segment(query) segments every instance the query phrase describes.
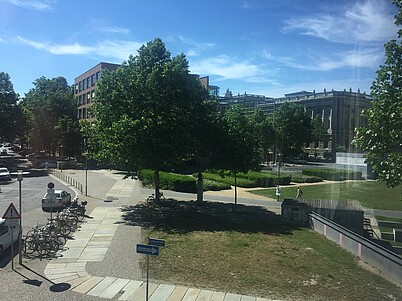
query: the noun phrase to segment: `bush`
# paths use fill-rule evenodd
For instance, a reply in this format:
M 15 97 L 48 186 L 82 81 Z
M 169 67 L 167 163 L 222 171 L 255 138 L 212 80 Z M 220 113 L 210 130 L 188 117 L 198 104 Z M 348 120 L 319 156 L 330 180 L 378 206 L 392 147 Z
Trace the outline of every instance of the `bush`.
M 312 183 L 321 182 L 324 180 L 320 177 L 314 176 L 310 176 L 299 174 L 295 174 L 291 176 L 292 182 L 299 183 Z
M 183 175 L 164 172 L 159 172 L 160 182 L 160 188 L 163 189 L 181 192 L 186 192 L 193 193 L 197 192 L 196 181 L 195 177 Z M 154 175 L 154 170 L 144 169 L 139 171 L 139 179 L 142 181 L 143 185 L 150 186 L 155 186 Z
M 278 177 L 276 173 L 268 173 L 251 171 L 246 173 L 240 172 L 237 175 L 237 186 L 245 188 L 266 187 L 272 187 L 278 185 L 286 185 L 290 184 L 291 180 L 291 176 L 285 175 Z M 234 177 L 231 171 L 226 170 L 222 172 L 212 171 L 207 172 L 203 173 L 204 179 L 227 183 L 227 184 L 234 185 Z
M 216 191 L 228 189 L 231 189 L 231 185 L 227 183 L 215 181 L 213 180 L 204 179 L 203 182 L 203 190 L 206 191 Z
M 357 179 L 362 179 L 362 172 L 354 170 L 342 170 L 327 168 L 310 168 L 302 170 L 302 175 L 321 177 L 322 179 L 327 180 L 340 181 L 352 179 L 359 180 Z

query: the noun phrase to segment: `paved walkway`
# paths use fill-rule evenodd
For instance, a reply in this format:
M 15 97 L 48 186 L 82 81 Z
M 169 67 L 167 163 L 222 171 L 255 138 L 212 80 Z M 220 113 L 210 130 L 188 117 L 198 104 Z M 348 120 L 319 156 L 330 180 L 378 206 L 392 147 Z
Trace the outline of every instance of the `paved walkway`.
M 130 279 L 104 276 L 90 275 L 85 268 L 88 262 L 103 262 L 114 235 L 122 218 L 120 207 L 108 206 L 106 207 L 96 207 L 91 213 L 91 219 L 86 219 L 79 230 L 74 233 L 74 239 L 68 240 L 64 251 L 60 251 L 60 257 L 54 259 L 45 267 L 45 274 L 48 279 L 56 283 L 68 283 L 72 291 L 97 297 L 116 300 L 133 300 L 138 301 L 145 300 L 146 283 L 140 279 Z M 266 301 L 274 299 L 268 299 L 242 295 L 226 292 L 220 292 L 189 287 L 164 284 L 157 284 L 150 282 L 149 287 L 150 301 L 250 301 Z M 117 181 L 105 196 L 105 200 L 115 200 L 128 199 L 133 193 L 138 195 L 139 193 L 134 181 L 123 181 L 121 175 L 117 176 L 109 171 L 100 171 L 104 174 L 113 178 Z

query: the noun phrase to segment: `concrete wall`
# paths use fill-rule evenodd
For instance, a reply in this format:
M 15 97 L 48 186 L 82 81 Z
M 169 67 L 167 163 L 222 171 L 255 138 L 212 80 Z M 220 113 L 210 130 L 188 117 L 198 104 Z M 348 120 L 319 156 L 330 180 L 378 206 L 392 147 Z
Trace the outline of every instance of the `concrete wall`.
M 396 254 L 381 246 L 347 229 L 316 213 L 311 212 L 309 216 L 311 225 L 314 230 L 340 245 L 342 247 L 384 273 L 391 281 L 398 284 L 402 284 L 402 258 Z

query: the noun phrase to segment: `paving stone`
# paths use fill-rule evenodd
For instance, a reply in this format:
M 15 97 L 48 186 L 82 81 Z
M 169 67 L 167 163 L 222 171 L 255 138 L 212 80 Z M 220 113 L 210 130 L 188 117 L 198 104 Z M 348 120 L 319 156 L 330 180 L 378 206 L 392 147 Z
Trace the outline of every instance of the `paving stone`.
M 241 297 L 241 301 L 256 301 L 256 298 L 255 297 L 247 296 L 242 295 Z
M 179 286 L 175 288 L 168 300 L 169 301 L 181 301 L 186 293 L 188 289 L 188 287 L 185 287 Z
M 126 301 L 134 292 L 137 288 L 141 286 L 143 282 L 141 281 L 131 280 L 122 290 L 124 293 L 120 296 L 118 300 Z
M 196 300 L 197 301 L 210 301 L 211 297 L 212 299 L 213 291 L 207 290 L 206 290 L 201 290 Z
M 210 301 L 224 301 L 225 295 L 225 293 L 221 292 L 214 292 Z
M 98 296 L 110 286 L 117 278 L 115 277 L 106 277 L 103 279 L 95 286 L 89 291 L 88 291 L 87 295 L 96 296 Z
M 73 291 L 81 293 L 86 293 L 99 283 L 104 278 L 102 277 L 93 276 L 86 281 L 74 288 Z
M 130 279 L 125 279 L 119 278 L 111 284 L 108 288 L 99 295 L 99 297 L 111 299 L 112 298 L 120 292 L 122 288 L 126 286 L 129 281 L 130 283 Z
M 146 283 L 144 283 L 139 287 L 137 289 L 127 300 L 132 301 L 144 301 L 146 300 L 145 296 L 146 290 Z M 152 294 L 156 289 L 158 285 L 153 283 L 149 283 L 149 295 L 151 296 Z
M 195 301 L 197 297 L 201 290 L 199 289 L 193 288 L 189 288 L 186 293 L 182 300 L 185 301 Z
M 158 287 L 153 293 L 151 297 L 150 296 L 149 301 L 166 301 L 172 293 L 175 287 L 176 286 L 170 285 L 162 284 L 158 286 Z
M 87 275 L 85 276 L 80 276 L 79 278 L 68 281 L 67 281 L 71 286 L 70 288 L 71 290 L 77 286 L 88 280 L 88 279 L 92 277 L 93 276 Z
M 225 297 L 224 301 L 241 301 L 241 295 L 231 293 L 227 293 Z

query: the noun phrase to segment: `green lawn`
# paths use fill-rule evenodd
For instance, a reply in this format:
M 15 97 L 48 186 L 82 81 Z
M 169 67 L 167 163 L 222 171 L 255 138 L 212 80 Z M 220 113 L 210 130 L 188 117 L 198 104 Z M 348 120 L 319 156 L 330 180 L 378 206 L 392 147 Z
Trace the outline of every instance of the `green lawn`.
M 347 182 L 343 182 L 327 184 L 305 185 L 301 187 L 303 191 L 303 198 L 310 199 L 336 200 L 353 201 L 358 201 L 362 206 L 374 209 L 391 210 L 402 211 L 402 203 L 401 199 L 402 191 L 402 186 L 395 188 L 387 188 L 384 184 L 373 181 L 349 181 Z M 296 194 L 297 185 L 286 187 L 281 187 L 281 193 L 280 200 L 287 198 L 294 198 Z M 275 188 L 271 189 L 253 190 L 248 192 L 276 199 L 275 192 Z
M 376 274 L 370 272 L 361 267 L 357 258 L 324 237 L 313 231 L 282 223 L 279 216 L 261 207 L 238 205 L 235 211 L 232 204 L 205 202 L 201 203 L 193 202 L 166 200 L 157 205 L 138 205 L 125 208 L 123 217 L 127 225 L 140 226 L 151 231 L 143 235 L 166 240 L 166 246 L 160 249 L 160 256 L 150 257 L 150 276 L 152 280 L 208 289 L 283 300 L 325 300 L 329 301 L 346 300 L 364 300 L 368 301 L 387 300 L 402 300 L 402 292 L 400 288 Z

